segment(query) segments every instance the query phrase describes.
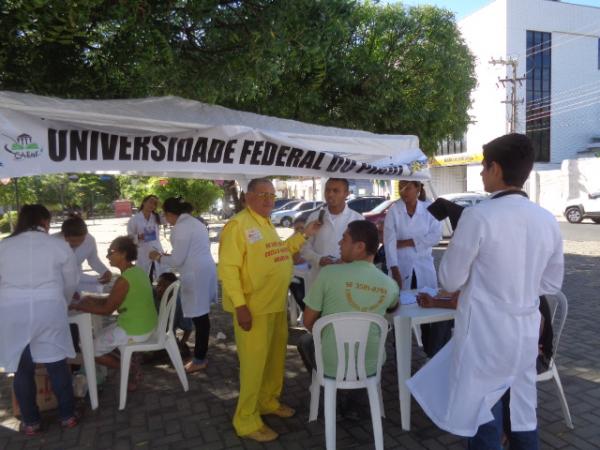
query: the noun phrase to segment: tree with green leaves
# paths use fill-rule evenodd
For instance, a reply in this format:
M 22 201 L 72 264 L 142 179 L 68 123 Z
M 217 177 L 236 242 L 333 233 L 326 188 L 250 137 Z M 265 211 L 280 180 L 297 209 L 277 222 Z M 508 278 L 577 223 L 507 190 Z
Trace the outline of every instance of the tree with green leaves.
M 118 178 L 119 187 L 122 197 L 134 201 L 135 205 L 139 206 L 144 197 L 151 194 L 155 195 L 162 201 L 169 197 L 182 197 L 194 207 L 194 211 L 198 214 L 208 211 L 213 204 L 223 195 L 222 189 L 211 181 L 194 179 L 171 178 L 157 177 L 142 177 L 120 176 Z
M 441 139 L 461 137 L 469 122 L 470 93 L 475 85 L 473 58 L 461 37 L 452 12 L 432 6 L 412 7 L 346 0 L 45 0 L 6 0 L 0 3 L 0 89 L 71 98 L 96 98 L 100 99 L 174 95 L 243 110 L 324 125 L 352 128 L 381 133 L 418 135 L 424 152 L 432 155 Z M 104 195 L 99 185 L 84 180 L 81 191 L 97 197 Z M 95 202 L 81 194 L 81 201 L 90 204 Z M 189 182 L 181 181 L 173 185 L 182 186 Z M 57 181 L 62 190 L 70 188 Z

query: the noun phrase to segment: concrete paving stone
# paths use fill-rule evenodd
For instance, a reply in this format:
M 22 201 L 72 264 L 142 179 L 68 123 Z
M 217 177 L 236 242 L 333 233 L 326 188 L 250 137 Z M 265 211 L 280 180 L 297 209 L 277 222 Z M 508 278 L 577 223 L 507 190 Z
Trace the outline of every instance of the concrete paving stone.
M 114 450 L 129 450 L 131 447 L 131 443 L 129 439 L 127 438 L 119 438 L 115 440 L 114 446 Z
M 200 434 L 204 440 L 205 442 L 209 442 L 218 441 L 221 437 L 219 433 L 213 428 L 200 428 Z
M 421 445 L 422 445 L 429 450 L 445 450 L 446 446 L 434 439 L 427 439 L 423 441 L 421 441 Z
M 153 447 L 156 446 L 167 446 L 167 447 L 171 444 L 182 442 L 185 440 L 183 436 L 179 434 L 175 434 L 171 435 L 164 435 L 160 437 L 153 439 L 152 443 Z
M 138 391 L 128 396 L 127 409 L 118 412 L 118 372 L 110 375 L 100 393 L 100 407 L 96 412 L 89 411 L 89 403 L 81 426 L 67 433 L 61 432 L 55 412 L 43 413 L 44 421 L 49 425 L 42 438 L 28 439 L 14 431 L 19 422 L 10 420 L 10 378 L 0 373 L 0 449 L 18 448 L 113 450 L 128 440 L 131 449 L 168 448 L 237 449 L 323 449 L 325 445 L 323 413 L 317 422 L 308 423 L 309 387 L 310 380 L 294 346 L 302 332 L 291 329 L 286 364 L 286 377 L 282 400 L 298 410 L 297 416 L 287 420 L 269 416 L 266 421 L 282 433 L 276 443 L 263 445 L 238 438 L 232 428 L 231 421 L 238 395 L 238 364 L 229 314 L 223 313 L 217 304 L 211 314 L 211 341 L 209 353 L 210 365 L 206 373 L 189 376 L 190 390 L 184 393 L 173 369 L 166 364 L 144 365 L 145 381 Z M 598 345 L 598 326 L 600 311 L 597 302 L 589 300 L 597 298 L 600 261 L 598 256 L 566 255 L 565 261 L 567 270 L 563 289 L 569 300 L 569 315 L 558 351 L 557 363 L 575 426 L 574 431 L 566 428 L 553 381 L 539 384 L 539 406 L 538 413 L 542 449 L 600 448 L 600 349 Z M 440 431 L 425 415 L 416 401 L 412 401 L 411 432 L 402 432 L 399 410 L 394 347 L 390 338 L 386 346 L 387 360 L 382 376 L 384 407 L 387 417 L 383 422 L 385 447 L 396 449 L 423 449 L 430 448 L 465 449 L 465 439 Z M 341 420 L 336 423 L 338 449 L 374 449 L 369 408 L 365 402 L 365 419 L 357 422 Z M 424 355 L 421 349 L 413 345 L 413 374 L 424 364 Z M 226 334 L 226 341 L 214 341 L 218 330 Z M 107 246 L 111 239 L 99 239 L 100 245 Z M 437 260 L 442 251 L 435 250 Z

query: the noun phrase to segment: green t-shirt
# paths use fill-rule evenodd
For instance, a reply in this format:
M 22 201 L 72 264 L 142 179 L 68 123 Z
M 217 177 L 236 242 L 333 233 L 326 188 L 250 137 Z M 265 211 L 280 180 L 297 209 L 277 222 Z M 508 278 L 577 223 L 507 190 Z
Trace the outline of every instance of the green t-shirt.
M 396 283 L 372 264 L 366 261 L 357 261 L 350 263 L 326 266 L 322 269 L 304 301 L 309 308 L 321 312 L 321 317 L 336 313 L 351 312 L 365 312 L 384 315 L 386 310 L 396 304 L 399 299 L 399 289 Z M 333 326 L 327 326 L 322 333 L 322 344 L 325 376 L 335 377 L 337 368 L 337 355 Z M 371 325 L 365 356 L 366 369 L 367 375 L 372 375 L 376 372 L 376 368 L 379 339 L 379 331 L 377 325 Z
M 128 283 L 129 287 L 125 299 L 118 310 L 119 314 L 117 320 L 117 324 L 126 331 L 127 335 L 134 336 L 143 335 L 153 331 L 157 324 L 157 314 L 153 299 L 153 293 L 151 284 L 147 274 L 141 268 L 134 266 L 124 271 L 121 275 Z

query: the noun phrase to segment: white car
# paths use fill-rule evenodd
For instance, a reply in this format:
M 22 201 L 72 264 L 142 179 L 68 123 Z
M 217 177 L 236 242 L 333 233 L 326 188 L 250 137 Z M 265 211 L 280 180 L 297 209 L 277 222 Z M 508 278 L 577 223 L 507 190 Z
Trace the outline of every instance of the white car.
M 471 192 L 467 192 L 463 193 L 454 193 L 441 195 L 440 197 L 450 201 L 464 207 L 468 207 L 473 206 L 488 198 L 489 194 L 485 193 Z M 442 226 L 442 238 L 448 238 L 452 237 L 453 231 L 449 219 L 444 219 Z
M 590 218 L 596 223 L 600 223 L 600 192 L 594 192 L 596 193 L 591 193 L 586 197 L 581 197 L 567 201 L 564 213 L 565 218 L 571 223 L 580 223 L 585 218 Z

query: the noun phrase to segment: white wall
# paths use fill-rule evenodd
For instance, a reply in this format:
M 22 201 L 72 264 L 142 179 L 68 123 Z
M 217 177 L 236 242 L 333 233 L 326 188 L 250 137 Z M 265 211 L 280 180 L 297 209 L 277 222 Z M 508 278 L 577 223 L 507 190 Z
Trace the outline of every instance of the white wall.
M 475 122 L 467 130 L 467 153 L 480 153 L 483 144 L 498 136 L 506 133 L 506 117 L 507 107 L 501 103 L 506 97 L 506 90 L 502 85 L 496 86 L 498 79 L 506 77 L 506 67 L 489 64 L 490 59 L 502 57 L 506 54 L 506 0 L 497 0 L 492 3 L 461 20 L 459 26 L 463 37 L 476 59 L 476 68 L 477 86 L 472 93 L 473 104 L 469 112 Z
M 600 70 L 598 70 L 598 40 L 600 36 L 600 8 L 562 3 L 545 0 L 507 0 L 507 55 L 518 58 L 520 75 L 524 75 L 526 70 L 526 30 L 552 32 L 551 56 L 552 60 L 551 86 L 552 100 L 551 133 L 551 163 L 560 163 L 563 159 L 576 158 L 578 152 L 585 149 L 593 135 L 600 135 Z M 525 131 L 525 103 L 519 106 L 519 131 Z M 519 98 L 525 98 L 525 82 L 519 90 Z
M 474 102 L 470 112 L 476 122 L 468 128 L 467 145 L 469 153 L 479 153 L 483 144 L 507 131 L 508 106 L 500 102 L 508 95 L 509 89 L 496 86 L 497 78 L 511 75 L 506 67 L 489 65 L 490 58 L 513 57 L 518 60 L 518 75 L 522 77 L 526 72 L 526 30 L 552 32 L 552 67 L 551 82 L 552 104 L 551 129 L 551 162 L 547 165 L 537 164 L 530 182 L 536 199 L 544 206 L 556 212 L 562 208 L 563 201 L 574 196 L 577 189 L 568 187 L 568 179 L 573 184 L 573 174 L 557 167 L 564 159 L 575 159 L 590 143 L 591 137 L 600 135 L 600 71 L 598 67 L 598 40 L 600 36 L 600 7 L 583 6 L 545 0 L 497 0 L 462 20 L 459 25 L 466 42 L 477 59 L 476 73 L 479 85 L 472 95 Z M 467 169 L 467 190 L 477 190 L 481 188 L 480 167 L 470 165 Z M 525 104 L 519 105 L 517 131 L 525 132 Z M 518 98 L 525 98 L 526 85 L 524 81 L 518 91 Z

